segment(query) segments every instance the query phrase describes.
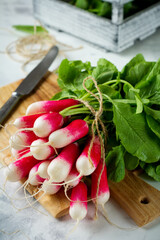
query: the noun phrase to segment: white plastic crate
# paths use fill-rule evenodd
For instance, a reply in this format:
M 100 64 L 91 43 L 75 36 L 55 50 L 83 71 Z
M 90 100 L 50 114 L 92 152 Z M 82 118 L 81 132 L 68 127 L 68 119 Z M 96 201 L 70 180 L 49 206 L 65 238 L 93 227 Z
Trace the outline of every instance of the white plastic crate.
M 160 25 L 160 2 L 149 7 L 123 20 L 123 5 L 128 2 L 133 0 L 106 0 L 104 1 L 112 3 L 112 15 L 111 20 L 96 15 L 87 11 L 80 9 L 65 2 L 58 0 L 33 0 L 33 4 L 34 14 L 37 19 L 41 21 L 44 26 L 52 27 L 66 32 L 84 40 L 100 46 L 114 52 L 120 52 L 129 47 L 133 45 L 136 40 L 142 40 L 155 32 Z

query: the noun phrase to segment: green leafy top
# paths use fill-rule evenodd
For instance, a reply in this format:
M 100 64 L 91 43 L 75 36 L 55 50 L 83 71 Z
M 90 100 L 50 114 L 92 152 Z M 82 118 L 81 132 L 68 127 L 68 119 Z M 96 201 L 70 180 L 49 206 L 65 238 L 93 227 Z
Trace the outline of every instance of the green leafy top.
M 132 170 L 140 166 L 151 176 L 156 180 L 160 180 L 160 173 L 159 169 L 160 163 L 160 119 L 160 59 L 156 62 L 147 62 L 141 54 L 138 54 L 125 66 L 121 72 L 118 71 L 114 64 L 105 59 L 99 59 L 96 66 L 91 66 L 90 62 L 75 61 L 63 60 L 59 68 L 59 72 L 58 83 L 62 90 L 61 92 L 55 95 L 52 99 L 59 99 L 68 98 L 81 99 L 87 101 L 96 111 L 99 107 L 99 104 L 96 98 L 84 90 L 83 83 L 84 79 L 89 76 L 93 77 L 97 82 L 103 98 L 103 113 L 101 118 L 108 132 L 108 143 L 106 147 L 106 162 L 108 169 L 108 178 L 114 181 L 121 181 L 125 175 L 125 167 L 130 170 Z M 87 107 L 80 104 L 79 106 L 66 110 L 62 112 L 64 116 L 69 115 L 75 118 L 84 118 L 90 125 L 94 118 Z M 88 79 L 84 85 L 93 93 L 98 96 L 99 94 L 92 80 Z

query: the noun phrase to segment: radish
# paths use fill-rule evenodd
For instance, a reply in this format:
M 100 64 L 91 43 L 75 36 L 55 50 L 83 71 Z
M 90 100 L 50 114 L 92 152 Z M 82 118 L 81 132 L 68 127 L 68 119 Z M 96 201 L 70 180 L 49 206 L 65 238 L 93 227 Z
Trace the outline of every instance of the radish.
M 32 128 L 36 119 L 44 114 L 33 114 L 35 115 L 30 115 L 19 117 L 15 120 L 13 124 L 14 124 L 15 127 L 20 128 Z
M 28 183 L 29 183 L 34 186 L 38 186 L 38 185 L 43 183 L 45 179 L 40 177 L 38 173 L 39 166 L 41 165 L 41 162 L 39 163 L 32 167 L 32 168 L 29 173 L 28 179 Z
M 55 112 L 52 113 L 50 113 L 44 114 L 36 119 L 33 126 L 34 127 L 29 130 L 33 130 L 36 135 L 36 136 L 41 137 L 48 137 L 49 135 L 50 134 L 61 127 L 62 126 L 64 122 L 63 118 L 59 113 Z
M 21 150 L 16 150 L 18 149 L 11 148 L 11 154 L 13 157 L 17 159 L 21 157 L 26 154 L 28 154 L 29 150 L 28 148 L 25 148 Z
M 46 161 L 42 161 L 39 166 L 38 171 L 39 176 L 46 179 L 47 178 L 49 178 L 49 176 L 47 172 L 48 167 L 51 161 L 52 160 L 44 160 Z
M 55 155 L 55 151 L 54 148 L 49 145 L 44 144 L 48 142 L 46 139 L 38 139 L 34 141 L 33 141 L 30 147 L 30 151 L 34 158 L 36 158 L 38 160 L 45 160 L 49 158 L 50 157 Z
M 79 104 L 80 103 L 76 100 L 72 99 L 63 99 L 63 100 L 41 101 L 35 102 L 28 106 L 26 113 L 26 115 L 41 113 L 58 112 L 59 112 L 68 107 Z
M 13 162 L 6 167 L 5 170 L 5 174 L 7 178 L 8 181 L 15 182 L 20 180 L 27 176 L 32 167 L 38 163 L 38 161 L 32 156 L 27 156 L 29 157 L 24 157 L 17 160 L 18 161 Z
M 48 169 L 47 171 L 50 178 L 49 181 L 52 182 L 59 182 L 57 183 L 64 181 L 68 175 L 71 169 L 79 154 L 79 148 L 77 143 L 72 143 L 64 148 L 56 158 L 52 160 L 48 167 Z
M 40 116 L 35 119 L 35 117 L 36 115 L 30 115 L 26 116 L 26 118 L 28 117 L 28 119 L 29 121 L 31 117 L 31 123 L 32 121 L 33 125 L 29 123 L 27 123 L 27 119 L 25 121 L 24 125 L 30 125 L 33 127 L 24 128 L 22 129 L 25 130 L 29 130 L 34 132 L 36 136 L 40 137 L 44 137 L 42 138 L 49 136 L 49 134 L 58 129 L 64 124 L 64 120 L 62 116 L 58 113 L 56 112 L 52 112 L 54 113 L 40 114 L 36 114 Z M 19 121 L 19 119 L 16 119 L 15 122 L 15 123 L 18 127 Z M 22 120 L 25 118 L 23 116 L 22 119 L 20 117 L 20 120 Z M 34 118 L 35 120 L 32 119 L 32 116 L 34 116 Z M 24 123 L 19 124 L 22 126 L 23 124 Z M 34 120 L 34 124 L 33 122 Z
M 107 171 L 106 166 L 105 164 L 103 169 L 103 162 L 101 159 L 96 169 L 92 174 L 92 180 L 91 193 L 91 197 L 92 197 L 94 202 L 97 201 L 97 203 L 104 206 L 104 205 L 108 200 L 110 196 L 110 193 L 108 185 L 107 176 Z M 99 181 L 99 188 L 98 192 L 97 194 L 98 182 Z M 101 179 L 99 180 L 99 178 L 101 175 Z
M 84 149 L 79 157 L 76 162 L 76 167 L 79 173 L 83 176 L 87 176 L 93 173 L 97 166 L 101 158 L 101 145 L 98 136 L 95 136 L 92 148 L 91 147 L 90 158 L 89 160 L 89 150 L 91 142 L 91 139 L 89 140 L 84 148 Z
M 58 184 L 53 182 L 50 184 L 48 180 L 46 180 L 43 182 L 42 189 L 43 191 L 48 194 L 53 194 L 57 193 L 60 189 L 62 185 L 58 185 Z
M 30 146 L 30 145 L 33 141 L 37 139 L 37 137 L 33 132 L 29 131 L 20 131 L 18 132 L 12 136 L 11 137 L 9 141 L 10 142 L 10 146 L 15 149 L 17 150 L 21 150 L 29 146 Z
M 70 124 L 65 127 L 55 131 L 49 135 L 49 141 L 50 145 L 54 147 L 55 148 L 61 148 L 66 146 L 71 143 L 72 143 L 88 134 L 89 129 L 88 125 L 84 120 L 79 119 L 72 121 Z
M 77 180 L 78 175 L 79 177 L 79 172 L 77 170 L 75 166 L 73 166 L 67 177 L 64 182 L 66 183 L 69 182 L 68 186 L 75 187 L 80 181 L 82 177 L 81 175 Z M 75 181 L 70 181 L 73 180 Z
M 87 212 L 87 189 L 86 185 L 82 182 L 79 183 L 79 184 L 72 189 L 71 198 L 69 213 L 72 219 L 77 220 L 77 221 L 81 220 L 86 216 Z

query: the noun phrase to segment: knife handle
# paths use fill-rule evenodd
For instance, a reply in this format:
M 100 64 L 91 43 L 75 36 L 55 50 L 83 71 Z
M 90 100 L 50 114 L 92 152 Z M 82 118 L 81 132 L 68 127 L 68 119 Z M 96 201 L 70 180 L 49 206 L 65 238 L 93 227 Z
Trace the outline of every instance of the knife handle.
M 13 92 L 11 96 L 3 106 L 1 107 L 0 112 L 0 124 L 2 124 L 6 119 L 10 113 L 16 105 L 22 96 L 18 94 L 16 93 L 18 92 Z

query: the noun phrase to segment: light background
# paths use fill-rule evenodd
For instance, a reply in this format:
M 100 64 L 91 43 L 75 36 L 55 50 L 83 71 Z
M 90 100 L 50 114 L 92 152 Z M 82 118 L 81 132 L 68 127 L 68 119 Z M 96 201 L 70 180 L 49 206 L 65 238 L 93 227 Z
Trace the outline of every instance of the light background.
M 48 215 L 46 216 L 39 212 L 31 208 L 18 212 L 14 208 L 8 198 L 0 192 L 0 240 L 23 240 L 27 239 L 34 240 L 59 240 L 64 239 L 69 232 L 74 226 L 74 221 L 68 216 L 62 218 L 58 220 Z M 105 207 L 111 220 L 115 223 L 123 227 L 132 228 L 136 228 L 136 230 L 121 230 L 108 224 L 100 213 L 97 221 L 93 221 L 94 210 L 93 206 L 89 203 L 89 211 L 86 219 L 81 222 L 77 228 L 68 238 L 72 240 L 90 240 L 88 239 L 99 240 L 103 239 L 108 240 L 152 240 L 160 240 L 160 219 L 142 228 L 137 228 L 133 222 L 119 206 L 115 202 L 110 200 L 108 204 Z M 35 22 L 32 13 L 32 0 L 0 0 L 0 82 L 0 86 L 6 85 L 26 76 L 21 69 L 21 64 L 13 61 L 3 53 L 7 45 L 23 34 L 12 31 L 11 26 L 15 24 L 34 24 Z M 91 61 L 92 64 L 96 64 L 97 60 L 102 57 L 106 58 L 115 64 L 119 70 L 133 57 L 138 53 L 142 53 L 148 61 L 156 61 L 160 56 L 160 29 L 156 33 L 142 42 L 136 42 L 136 45 L 118 54 L 107 52 L 106 50 L 95 47 L 73 37 L 67 35 L 61 32 L 52 31 L 53 35 L 59 40 L 74 47 L 83 46 L 83 49 L 77 51 L 67 52 L 67 58 L 74 60 L 80 59 L 84 61 Z M 7 192 L 14 193 L 20 183 L 7 184 Z M 59 65 L 61 59 L 59 59 L 51 66 L 50 70 L 52 70 Z M 39 204 L 35 204 L 35 207 L 46 214 L 48 214 Z M 21 207 L 25 205 L 25 201 L 16 202 L 16 206 Z M 38 63 L 36 62 L 29 65 L 26 69 L 29 71 Z M 1 230 L 5 231 L 9 233 L 18 231 L 20 231 L 10 236 L 2 233 Z M 159 183 L 155 183 L 155 187 L 160 188 Z M 17 195 L 22 198 L 23 192 L 21 192 Z M 0 179 L 4 180 L 1 171 L 1 175 Z M 0 185 L 2 188 L 2 183 L 0 180 Z

